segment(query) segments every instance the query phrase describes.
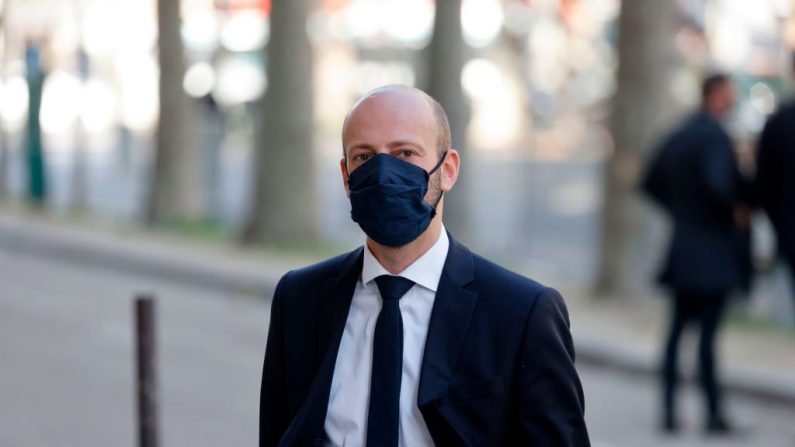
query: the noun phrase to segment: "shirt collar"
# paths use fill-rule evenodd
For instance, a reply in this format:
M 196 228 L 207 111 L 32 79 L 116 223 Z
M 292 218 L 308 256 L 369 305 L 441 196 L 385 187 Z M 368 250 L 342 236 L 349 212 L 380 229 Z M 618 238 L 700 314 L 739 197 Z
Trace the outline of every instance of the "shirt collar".
M 443 225 L 438 239 L 430 249 L 398 275 L 408 279 L 434 292 L 436 292 L 447 255 L 449 246 L 449 239 Z M 391 275 L 379 262 L 370 251 L 369 247 L 365 244 L 362 273 L 361 277 L 363 284 L 366 285 L 377 277 L 383 275 Z

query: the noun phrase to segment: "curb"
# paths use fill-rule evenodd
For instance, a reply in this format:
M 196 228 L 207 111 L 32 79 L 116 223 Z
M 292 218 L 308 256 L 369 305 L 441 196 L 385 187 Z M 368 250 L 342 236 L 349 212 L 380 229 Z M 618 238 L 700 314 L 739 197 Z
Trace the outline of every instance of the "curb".
M 657 359 L 646 354 L 608 346 L 608 344 L 588 341 L 588 337 L 582 337 L 575 340 L 577 363 L 595 367 L 614 370 L 632 376 L 651 378 L 656 380 L 659 375 Z M 783 380 L 779 377 L 763 377 L 761 373 L 735 368 L 723 370 L 721 380 L 724 389 L 732 394 L 745 396 L 761 400 L 771 404 L 776 404 L 795 408 L 795 382 Z M 680 380 L 685 384 L 699 385 L 699 378 L 696 371 L 680 372 Z
M 189 250 L 181 249 L 171 250 L 156 254 L 149 252 L 145 246 L 140 246 L 119 234 L 76 231 L 69 229 L 54 228 L 51 224 L 0 217 L 0 248 L 9 252 L 27 254 L 70 263 L 74 263 L 169 281 L 188 283 L 218 290 L 235 290 L 269 299 L 282 273 L 253 262 L 243 263 L 207 262 L 208 255 L 203 253 L 193 253 Z

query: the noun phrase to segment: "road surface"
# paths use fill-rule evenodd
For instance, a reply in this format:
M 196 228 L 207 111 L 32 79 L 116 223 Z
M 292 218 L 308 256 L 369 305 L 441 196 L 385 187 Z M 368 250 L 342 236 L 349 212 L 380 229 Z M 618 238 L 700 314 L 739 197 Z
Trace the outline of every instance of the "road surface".
M 159 298 L 161 421 L 163 446 L 256 446 L 258 394 L 261 365 L 268 324 L 268 302 L 234 291 L 205 290 L 180 283 L 170 283 L 82 265 L 71 265 L 29 255 L 0 251 L 0 447 L 74 446 L 79 447 L 135 446 L 131 297 L 140 292 L 153 293 Z M 691 390 L 683 404 L 689 417 L 684 435 L 672 438 L 662 437 L 656 432 L 655 385 L 649 378 L 629 376 L 581 364 L 580 369 L 585 388 L 589 426 L 594 447 L 721 446 L 795 447 L 795 410 L 747 398 L 731 399 L 731 416 L 748 430 L 744 437 L 732 439 L 706 439 L 699 433 L 699 397 Z

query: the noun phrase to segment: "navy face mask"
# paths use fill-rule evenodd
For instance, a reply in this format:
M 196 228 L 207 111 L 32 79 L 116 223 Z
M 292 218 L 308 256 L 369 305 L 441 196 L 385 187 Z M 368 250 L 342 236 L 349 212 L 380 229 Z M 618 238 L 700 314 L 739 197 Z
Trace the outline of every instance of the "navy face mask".
M 420 167 L 387 154 L 377 154 L 348 175 L 352 218 L 370 238 L 382 245 L 396 247 L 404 245 L 414 240 L 426 230 L 436 213 L 436 206 L 441 197 L 432 206 L 424 201 L 430 176 L 440 167 L 446 156 L 446 151 L 437 164 L 429 173 Z

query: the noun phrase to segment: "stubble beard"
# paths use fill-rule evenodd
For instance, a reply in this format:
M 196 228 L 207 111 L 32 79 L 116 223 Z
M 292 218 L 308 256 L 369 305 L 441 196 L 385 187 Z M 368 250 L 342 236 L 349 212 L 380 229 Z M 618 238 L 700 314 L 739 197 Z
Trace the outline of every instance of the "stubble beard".
M 441 189 L 441 170 L 437 170 L 429 179 L 429 188 L 423 200 L 428 204 L 435 210 L 437 209 L 438 205 L 441 200 L 443 193 Z

